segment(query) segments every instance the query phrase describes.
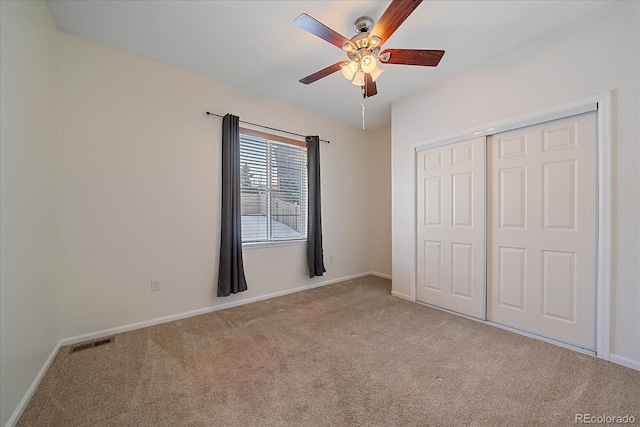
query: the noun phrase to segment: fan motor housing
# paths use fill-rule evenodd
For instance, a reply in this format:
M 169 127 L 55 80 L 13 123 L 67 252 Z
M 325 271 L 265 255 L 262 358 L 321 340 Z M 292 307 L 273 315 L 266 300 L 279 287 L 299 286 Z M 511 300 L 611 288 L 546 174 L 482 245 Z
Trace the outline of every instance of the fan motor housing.
M 371 31 L 374 22 L 372 18 L 368 16 L 364 16 L 359 18 L 354 22 L 354 28 L 357 34 L 358 33 L 367 33 Z

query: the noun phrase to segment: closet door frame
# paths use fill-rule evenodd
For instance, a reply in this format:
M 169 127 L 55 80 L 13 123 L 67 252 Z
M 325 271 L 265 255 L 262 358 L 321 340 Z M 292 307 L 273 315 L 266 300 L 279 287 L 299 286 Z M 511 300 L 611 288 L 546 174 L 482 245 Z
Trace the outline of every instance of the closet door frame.
M 598 358 L 609 361 L 610 357 L 611 291 L 611 191 L 611 91 L 606 91 L 598 94 L 535 111 L 492 122 L 460 132 L 430 139 L 413 144 L 412 181 L 412 225 L 413 247 L 411 283 L 411 300 L 416 302 L 417 270 L 417 152 L 439 147 L 475 138 L 485 137 L 485 145 L 487 136 L 523 127 L 540 124 L 545 122 L 593 111 L 597 111 L 596 168 L 597 181 L 596 186 L 596 216 L 597 220 L 596 247 L 596 336 L 595 354 Z M 492 322 L 469 318 L 497 326 Z M 485 241 L 485 263 L 487 258 Z M 583 350 L 569 346 L 579 351 Z

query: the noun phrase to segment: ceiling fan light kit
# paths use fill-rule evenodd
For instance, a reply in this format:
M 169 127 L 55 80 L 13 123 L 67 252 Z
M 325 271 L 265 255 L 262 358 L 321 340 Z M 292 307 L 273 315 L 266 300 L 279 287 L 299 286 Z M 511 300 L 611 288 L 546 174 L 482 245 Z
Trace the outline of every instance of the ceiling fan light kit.
M 358 72 L 359 66 L 357 62 L 353 61 L 349 61 L 342 64 L 341 67 L 342 73 L 345 78 L 349 80 L 352 80 L 357 72 Z
M 329 75 L 340 69 L 344 77 L 349 80 L 355 85 L 361 87 L 364 99 L 377 94 L 376 81 L 384 70 L 379 67 L 378 62 L 382 63 L 427 66 L 437 66 L 444 54 L 443 50 L 388 49 L 381 52 L 381 46 L 416 8 L 423 0 L 393 0 L 376 25 L 370 16 L 362 16 L 354 21 L 354 28 L 357 34 L 349 40 L 343 36 L 308 15 L 303 13 L 294 20 L 295 24 L 301 28 L 344 50 L 347 55 L 348 61 L 341 61 L 300 80 L 301 83 L 309 84 Z
M 356 72 L 355 76 L 352 81 L 352 84 L 358 86 L 363 86 L 365 83 L 365 73 L 361 71 L 357 71 L 359 72 Z
M 382 68 L 378 67 L 375 68 L 370 74 L 372 78 L 372 80 L 374 83 L 377 79 L 384 71 Z

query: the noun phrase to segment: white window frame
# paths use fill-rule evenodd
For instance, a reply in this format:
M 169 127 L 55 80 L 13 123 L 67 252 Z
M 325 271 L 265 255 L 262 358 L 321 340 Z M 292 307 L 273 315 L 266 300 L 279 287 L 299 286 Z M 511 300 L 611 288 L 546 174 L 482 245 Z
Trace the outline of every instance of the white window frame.
M 240 136 L 248 136 L 265 140 L 266 143 L 273 142 L 288 144 L 304 148 L 306 151 L 306 142 L 263 132 L 254 129 L 244 128 L 240 128 Z M 255 249 L 267 247 L 272 247 L 296 245 L 305 245 L 307 241 L 306 231 L 303 238 L 277 239 L 261 241 L 247 241 L 242 243 L 243 249 Z M 305 231 L 308 226 L 307 222 L 308 202 L 308 185 L 306 178 L 308 162 L 305 162 L 305 181 L 301 183 L 301 187 L 304 186 L 304 191 L 306 194 L 307 199 L 304 205 L 304 212 L 301 216 L 305 224 Z M 269 220 L 271 213 L 269 212 L 272 207 L 268 206 L 267 221 L 269 227 L 270 222 Z

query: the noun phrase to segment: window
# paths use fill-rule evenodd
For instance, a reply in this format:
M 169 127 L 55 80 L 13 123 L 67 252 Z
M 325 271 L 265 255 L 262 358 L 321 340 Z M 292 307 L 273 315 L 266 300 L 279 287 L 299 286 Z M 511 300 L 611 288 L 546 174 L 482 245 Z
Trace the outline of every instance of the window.
M 242 243 L 299 240 L 306 240 L 307 224 L 307 152 L 305 143 L 246 129 L 240 129 L 240 163 L 242 231 Z

